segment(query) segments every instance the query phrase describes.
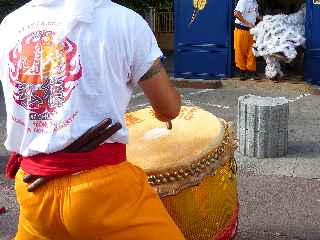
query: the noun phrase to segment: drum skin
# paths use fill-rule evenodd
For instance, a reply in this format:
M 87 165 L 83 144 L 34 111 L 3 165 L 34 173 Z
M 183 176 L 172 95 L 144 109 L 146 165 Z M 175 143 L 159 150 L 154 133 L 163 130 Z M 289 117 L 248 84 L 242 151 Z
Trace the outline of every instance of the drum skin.
M 127 121 L 130 139 L 127 152 L 129 161 L 145 170 L 149 182 L 158 193 L 169 213 L 184 235 L 187 240 L 230 240 L 236 235 L 239 211 L 236 174 L 237 170 L 234 158 L 235 145 L 234 133 L 230 124 L 197 107 L 183 107 L 182 114 L 193 113 L 192 117 L 173 121 L 173 127 L 177 129 L 176 134 L 185 134 L 184 127 L 188 134 L 192 133 L 192 128 L 199 126 L 208 126 L 208 129 L 214 130 L 212 141 L 199 139 L 198 143 L 184 148 L 180 147 L 170 151 L 177 152 L 177 156 L 184 156 L 186 161 L 180 158 L 176 159 L 175 154 L 164 155 L 163 160 L 159 159 L 159 155 L 164 154 L 155 152 L 153 157 L 147 149 L 159 149 L 161 144 L 161 151 L 171 148 L 166 144 L 174 142 L 174 136 L 167 135 L 161 136 L 157 139 L 151 139 L 157 144 L 157 148 L 148 140 L 144 145 L 143 135 L 164 124 L 157 121 L 151 113 L 150 108 L 137 111 L 128 114 Z M 184 137 L 176 137 L 181 147 L 185 143 L 190 145 L 191 140 Z M 194 146 L 202 148 L 206 151 L 192 150 Z M 208 134 L 202 130 L 197 137 Z M 207 135 L 202 139 L 209 139 Z M 195 137 L 193 133 L 189 138 Z M 188 154 L 184 153 L 188 148 Z M 147 152 L 148 156 L 142 155 Z M 178 152 L 181 148 L 182 153 Z

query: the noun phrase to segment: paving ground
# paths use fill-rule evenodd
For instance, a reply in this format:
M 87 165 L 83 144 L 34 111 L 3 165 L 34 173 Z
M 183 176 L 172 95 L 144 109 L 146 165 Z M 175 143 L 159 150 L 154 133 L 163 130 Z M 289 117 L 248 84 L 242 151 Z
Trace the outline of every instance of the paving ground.
M 236 240 L 250 239 L 255 240 L 320 240 L 320 113 L 319 109 L 320 97 L 313 94 L 309 87 L 299 82 L 295 84 L 291 82 L 287 83 L 275 84 L 268 81 L 255 82 L 251 81 L 243 82 L 234 79 L 223 82 L 223 87 L 219 89 L 194 89 L 186 88 L 180 89 L 183 96 L 183 104 L 188 105 L 197 105 L 225 119 L 235 122 L 237 111 L 237 100 L 240 95 L 253 94 L 263 96 L 281 96 L 286 97 L 290 100 L 289 143 L 289 155 L 283 158 L 258 160 L 244 157 L 238 154 L 237 157 L 239 168 L 238 184 L 240 204 L 240 219 L 239 232 Z M 16 224 L 18 212 L 14 196 L 13 185 L 0 174 L 0 208 L 3 204 L 9 211 L 5 214 L 0 216 L 0 240 L 7 240 L 11 238 L 16 230 Z M 147 101 L 143 95 L 137 90 L 130 104 L 129 111 L 136 110 L 147 106 Z M 4 108 L 0 100 L 0 141 L 3 141 L 4 133 Z M 2 149 L 0 153 L 0 167 L 2 172 L 5 161 L 6 152 Z

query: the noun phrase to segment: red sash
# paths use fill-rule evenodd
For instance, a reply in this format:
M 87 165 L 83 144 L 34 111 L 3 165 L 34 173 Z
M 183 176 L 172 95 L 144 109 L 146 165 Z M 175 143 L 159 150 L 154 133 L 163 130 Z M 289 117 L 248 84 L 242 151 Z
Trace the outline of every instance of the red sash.
M 91 152 L 77 153 L 58 152 L 50 154 L 40 154 L 29 157 L 23 157 L 17 153 L 12 153 L 8 162 L 6 171 L 6 175 L 10 178 L 14 179 L 16 174 L 20 167 L 28 174 L 50 178 L 54 178 L 72 174 L 87 170 L 93 169 L 105 165 L 115 165 L 127 160 L 126 159 L 126 144 L 114 143 L 112 144 L 103 144 Z

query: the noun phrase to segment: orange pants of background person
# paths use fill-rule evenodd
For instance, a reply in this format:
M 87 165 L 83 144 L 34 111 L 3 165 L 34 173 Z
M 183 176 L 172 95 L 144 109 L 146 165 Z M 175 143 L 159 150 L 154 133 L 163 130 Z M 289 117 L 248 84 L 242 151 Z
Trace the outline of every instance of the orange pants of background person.
M 244 30 L 236 28 L 234 32 L 234 41 L 235 59 L 236 67 L 242 71 L 246 71 L 255 72 L 256 70 L 256 59 L 254 55 L 253 54 L 252 47 L 254 42 L 253 37 L 248 30 Z
M 157 194 L 147 182 L 145 173 L 140 169 L 127 162 L 112 166 L 105 166 L 89 171 L 84 172 L 78 175 L 68 176 L 53 180 L 33 193 L 27 192 L 27 185 L 23 182 L 24 172 L 20 169 L 16 177 L 16 186 L 17 198 L 20 205 L 20 216 L 16 240 L 152 240 L 161 240 L 165 239 L 176 240 L 183 240 L 184 237 L 167 212 Z

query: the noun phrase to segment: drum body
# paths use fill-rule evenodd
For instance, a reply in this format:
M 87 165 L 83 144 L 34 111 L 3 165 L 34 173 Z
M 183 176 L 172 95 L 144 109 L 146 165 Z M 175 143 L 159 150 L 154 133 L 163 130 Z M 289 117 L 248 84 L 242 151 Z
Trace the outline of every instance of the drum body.
M 149 182 L 158 193 L 171 216 L 188 240 L 206 240 L 210 239 L 221 240 L 232 239 L 236 234 L 239 210 L 236 177 L 236 164 L 234 158 L 235 145 L 234 133 L 230 124 L 197 107 L 182 107 L 181 113 L 173 122 L 173 130 L 167 130 L 166 125 L 155 119 L 154 114 L 150 108 L 127 114 L 126 118 L 130 137 L 127 152 L 129 161 L 143 169 L 147 173 Z

